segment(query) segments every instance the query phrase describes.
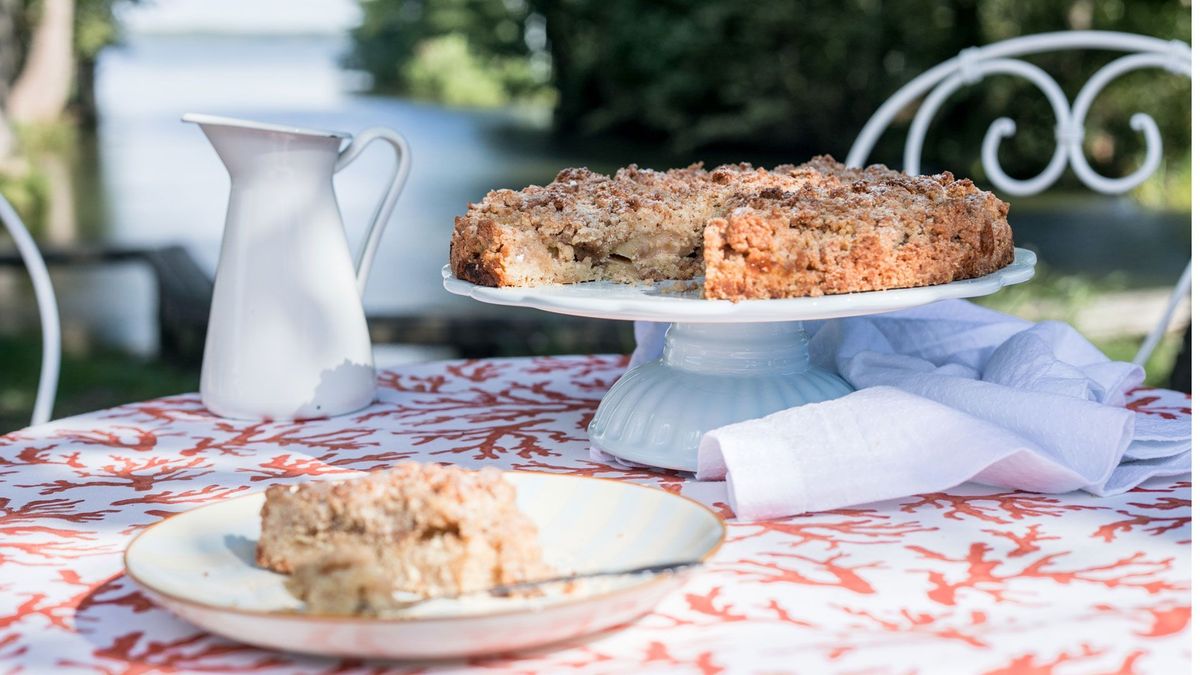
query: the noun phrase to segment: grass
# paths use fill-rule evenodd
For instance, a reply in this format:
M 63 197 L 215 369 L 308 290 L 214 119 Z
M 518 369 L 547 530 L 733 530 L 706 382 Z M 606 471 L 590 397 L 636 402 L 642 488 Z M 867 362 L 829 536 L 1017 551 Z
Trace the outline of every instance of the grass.
M 1175 362 L 1176 357 L 1182 345 L 1182 334 L 1168 334 L 1154 351 L 1145 367 L 1147 385 L 1161 387 L 1166 386 Z M 1141 344 L 1142 338 L 1129 337 L 1095 341 L 1095 345 L 1111 359 L 1121 361 L 1131 361 Z
M 992 295 L 974 300 L 978 304 L 1007 313 L 1035 320 L 1053 319 L 1073 323 L 1081 311 L 1095 303 L 1102 302 L 1105 293 L 1120 290 L 1127 286 L 1118 272 L 1099 279 L 1091 279 L 1074 275 L 1063 275 L 1039 265 L 1038 275 L 1027 283 L 1007 287 Z M 1146 366 L 1146 384 L 1165 387 L 1182 343 L 1182 334 L 1168 334 L 1152 354 Z M 1142 336 L 1092 339 L 1093 343 L 1112 360 L 1131 361 L 1141 344 Z M 1038 308 L 1036 317 L 1031 315 L 1029 310 L 1034 306 Z
M 158 361 L 145 360 L 112 350 L 96 350 L 86 354 L 64 354 L 58 391 L 52 416 L 59 418 L 131 402 L 184 392 L 197 391 L 199 382 L 198 370 L 185 369 Z M 34 336 L 7 336 L 0 339 L 0 434 L 28 426 L 35 397 L 41 362 L 40 339 Z
M 994 294 L 976 299 L 976 303 L 1005 313 L 1031 318 L 1027 314 L 1028 310 L 1035 306 L 1047 308 L 1041 312 L 1051 318 L 1071 323 L 1076 319 L 1080 311 L 1098 301 L 1105 293 L 1121 290 L 1127 287 L 1120 273 L 1113 273 L 1099 279 L 1086 278 L 1081 276 L 1060 274 L 1039 263 L 1036 276 L 1028 282 L 1006 287 Z

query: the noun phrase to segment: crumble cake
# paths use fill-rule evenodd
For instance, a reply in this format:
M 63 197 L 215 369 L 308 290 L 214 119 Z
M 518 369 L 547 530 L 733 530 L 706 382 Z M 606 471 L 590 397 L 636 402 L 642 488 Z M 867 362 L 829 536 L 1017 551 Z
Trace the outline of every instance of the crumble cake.
M 551 572 L 542 560 L 536 525 L 516 507 L 516 489 L 495 469 L 471 471 L 451 466 L 405 463 L 389 470 L 346 481 L 323 481 L 268 488 L 261 513 L 262 525 L 257 551 L 259 566 L 292 575 L 287 588 L 315 611 L 342 613 L 354 606 L 366 614 L 384 607 L 395 591 L 428 596 L 467 593 L 502 584 L 539 578 Z
M 689 279 L 704 274 L 704 297 L 731 300 L 809 296 L 931 285 L 989 274 L 1013 260 L 1012 234 L 1006 218 L 1009 205 L 965 179 L 956 180 L 953 175 L 911 176 L 877 165 L 862 169 L 848 168 L 825 155 L 799 166 L 783 165 L 769 171 L 746 164 L 721 166 L 709 172 L 699 165 L 663 172 L 627 167 L 611 178 L 582 169 L 564 169 L 550 185 L 492 192 L 456 220 L 451 242 L 451 267 L 456 277 L 485 286 L 525 286 L 605 280 L 629 282 Z
M 396 589 L 392 575 L 372 547 L 360 544 L 301 559 L 285 582 L 285 586 L 292 595 L 304 602 L 307 611 L 319 614 L 351 615 L 356 614 L 375 616 L 385 614 L 396 608 Z

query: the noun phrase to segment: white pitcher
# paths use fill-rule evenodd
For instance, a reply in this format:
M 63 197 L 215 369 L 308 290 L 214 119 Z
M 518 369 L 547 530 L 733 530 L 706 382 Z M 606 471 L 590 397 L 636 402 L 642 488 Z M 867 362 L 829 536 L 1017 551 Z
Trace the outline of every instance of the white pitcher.
M 236 418 L 285 420 L 332 416 L 359 410 L 374 401 L 375 371 L 361 296 L 384 229 L 410 169 L 410 151 L 402 135 L 387 128 L 373 128 L 360 133 L 342 150 L 347 133 L 305 129 L 190 113 L 182 121 L 199 124 L 231 175 L 229 204 L 215 281 L 201 376 L 201 394 L 204 405 L 214 414 Z M 333 175 L 354 160 L 367 145 L 378 138 L 394 147 L 397 163 L 369 227 L 356 267 L 352 262 L 333 187 Z

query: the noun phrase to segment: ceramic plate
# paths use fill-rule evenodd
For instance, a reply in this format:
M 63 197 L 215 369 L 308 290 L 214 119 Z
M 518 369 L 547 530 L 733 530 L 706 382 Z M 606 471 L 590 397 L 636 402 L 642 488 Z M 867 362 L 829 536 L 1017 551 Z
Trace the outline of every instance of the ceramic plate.
M 1033 277 L 1037 256 L 1031 251 L 1016 247 L 1014 261 L 1008 266 L 986 276 L 933 286 L 854 293 L 808 298 L 732 301 L 701 299 L 702 280 L 631 284 L 600 282 L 520 288 L 495 288 L 480 286 L 455 278 L 447 264 L 442 271 L 444 287 L 452 293 L 492 304 L 523 306 L 557 313 L 604 319 L 724 323 L 818 320 L 879 313 L 914 307 L 946 299 L 976 297 L 992 294 L 1006 286 L 1024 282 Z
M 596 580 L 569 594 L 530 599 L 439 600 L 403 616 L 373 619 L 300 614 L 300 603 L 284 590 L 284 576 L 256 567 L 254 559 L 263 495 L 256 494 L 211 504 L 172 517 L 145 530 L 129 544 L 125 554 L 126 573 L 149 597 L 184 619 L 215 634 L 260 647 L 333 656 L 411 659 L 462 657 L 528 648 L 573 638 L 629 622 L 650 610 L 666 595 L 684 584 L 686 574 L 630 579 Z M 657 489 L 609 480 L 560 475 L 508 472 L 504 476 L 517 487 L 519 508 L 537 523 L 546 559 L 558 568 L 577 571 L 632 568 L 661 562 L 708 558 L 720 547 L 724 536 L 723 520 L 699 503 Z

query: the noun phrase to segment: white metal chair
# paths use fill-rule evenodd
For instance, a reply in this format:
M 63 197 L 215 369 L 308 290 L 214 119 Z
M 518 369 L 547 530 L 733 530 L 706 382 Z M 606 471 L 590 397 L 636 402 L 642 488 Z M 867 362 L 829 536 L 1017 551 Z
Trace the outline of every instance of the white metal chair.
M 1101 176 L 1089 165 L 1083 150 L 1084 124 L 1088 111 L 1099 92 L 1117 77 L 1134 70 L 1156 68 L 1191 78 L 1191 47 L 1186 43 L 1130 34 L 1100 31 L 1066 31 L 1025 36 L 967 49 L 914 79 L 886 100 L 870 118 L 852 146 L 846 164 L 861 167 L 881 135 L 900 112 L 924 96 L 909 127 L 904 150 L 904 172 L 919 174 L 922 146 L 935 113 L 951 94 L 990 75 L 1004 74 L 1024 78 L 1036 86 L 1050 101 L 1056 121 L 1056 149 L 1047 167 L 1035 177 L 1024 180 L 1012 179 L 1000 166 L 997 153 L 1002 139 L 1015 135 L 1016 123 L 1006 116 L 993 121 L 983 138 L 981 159 L 986 177 L 1001 192 L 1021 197 L 1042 192 L 1058 180 L 1069 165 L 1080 181 L 1096 192 L 1111 194 L 1126 193 L 1149 178 L 1162 160 L 1162 136 L 1155 122 L 1144 112 L 1132 115 L 1129 126 L 1142 133 L 1146 146 L 1146 157 L 1139 169 L 1120 179 Z M 1125 53 L 1095 72 L 1071 103 L 1053 78 L 1041 68 L 1013 57 L 1075 49 L 1105 50 Z M 1145 339 L 1133 361 L 1143 366 L 1165 333 L 1171 317 L 1190 287 L 1191 265 L 1190 260 L 1169 298 L 1168 307 L 1153 331 Z
M 42 364 L 31 424 L 40 424 L 50 420 L 58 383 L 61 354 L 61 338 L 58 309 L 54 292 L 46 266 L 31 235 L 11 205 L 4 197 L 0 195 L 0 218 L 10 234 L 30 274 L 41 319 L 43 342 Z

